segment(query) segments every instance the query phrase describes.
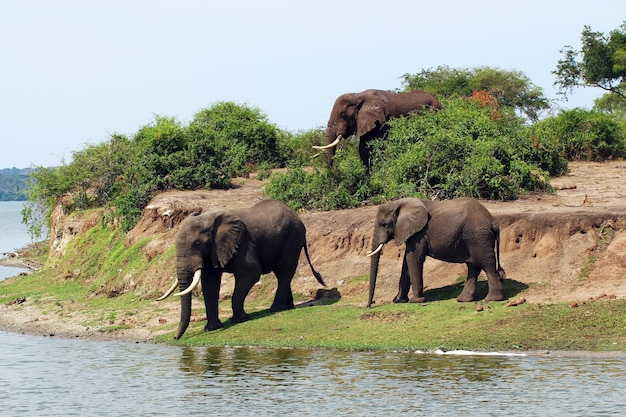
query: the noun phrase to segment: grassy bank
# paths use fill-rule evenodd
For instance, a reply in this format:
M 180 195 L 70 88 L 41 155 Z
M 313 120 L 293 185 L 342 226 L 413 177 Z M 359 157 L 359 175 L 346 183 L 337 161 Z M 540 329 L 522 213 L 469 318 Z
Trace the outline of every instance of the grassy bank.
M 358 298 L 343 298 L 327 304 L 308 306 L 274 314 L 268 313 L 273 279 L 269 277 L 263 280 L 266 290 L 261 289 L 248 299 L 247 308 L 252 317 L 252 321 L 232 326 L 226 319 L 230 314 L 229 300 L 223 301 L 220 314 L 225 323 L 225 329 L 208 333 L 203 331 L 204 321 L 193 322 L 181 341 L 171 339 L 177 323 L 176 299 L 164 305 L 130 291 L 113 297 L 105 294 L 95 295 L 92 285 L 73 278 L 53 278 L 44 272 L 0 282 L 0 301 L 4 308 L 19 312 L 33 306 L 52 327 L 56 321 L 69 322 L 93 329 L 101 334 L 113 336 L 153 321 L 153 326 L 148 326 L 156 342 L 183 345 L 240 345 L 357 350 L 430 350 L 438 348 L 480 350 L 547 350 L 626 351 L 626 300 L 598 300 L 572 304 L 539 305 L 527 303 L 507 308 L 506 302 L 462 304 L 450 299 L 419 305 L 383 304 L 370 309 L 363 307 L 364 301 Z M 199 295 L 194 301 L 194 316 L 203 317 L 202 301 Z M 14 300 L 25 300 L 19 305 Z
M 143 250 L 157 235 L 126 246 L 125 234 L 102 225 L 97 225 L 73 239 L 62 258 L 47 260 L 46 244 L 31 248 L 29 256 L 46 263 L 44 269 L 34 274 L 0 281 L 0 315 L 17 317 L 32 314 L 23 327 L 36 324 L 53 334 L 60 324 L 70 324 L 76 329 L 88 329 L 90 333 L 112 337 L 132 335 L 138 329 L 149 332 L 155 342 L 182 345 L 241 345 L 358 350 L 429 350 L 438 348 L 480 350 L 543 350 L 626 351 L 626 300 L 605 298 L 574 303 L 548 304 L 525 303 L 512 307 L 505 302 L 481 303 L 459 303 L 454 299 L 460 291 L 460 284 L 429 290 L 430 303 L 418 305 L 377 304 L 371 309 L 365 308 L 367 280 L 364 275 L 355 276 L 340 285 L 341 298 L 309 307 L 309 297 L 297 292 L 298 284 L 294 285 L 294 301 L 302 307 L 275 314 L 267 312 L 275 291 L 275 278 L 265 275 L 246 299 L 246 308 L 252 317 L 252 321 L 232 326 L 227 319 L 231 314 L 230 299 L 222 300 L 220 314 L 226 328 L 210 333 L 203 332 L 204 320 L 193 321 L 181 341 L 172 340 L 179 316 L 178 299 L 171 298 L 164 302 L 155 302 L 174 275 L 174 250 L 170 247 L 148 260 Z M 523 289 L 517 281 L 507 280 L 504 285 L 507 293 L 523 298 Z M 201 294 L 195 293 L 193 317 L 202 319 L 204 312 Z M 486 281 L 478 284 L 478 293 L 486 294 Z
M 475 304 L 459 304 L 454 299 L 419 305 L 384 305 L 370 309 L 341 303 L 302 308 L 271 315 L 264 311 L 253 314 L 254 320 L 234 326 L 227 325 L 224 330 L 208 333 L 202 331 L 203 322 L 191 327 L 179 343 L 199 345 L 254 345 L 274 347 L 322 348 L 356 350 L 430 350 L 438 348 L 480 350 L 561 350 L 626 351 L 626 317 L 623 313 L 626 301 L 620 300 L 584 303 L 576 307 L 563 304 L 545 306 L 526 304 L 515 307 L 506 307 L 504 302 L 485 305 L 482 311 L 477 311 Z M 170 342 L 171 334 L 158 337 L 157 341 Z

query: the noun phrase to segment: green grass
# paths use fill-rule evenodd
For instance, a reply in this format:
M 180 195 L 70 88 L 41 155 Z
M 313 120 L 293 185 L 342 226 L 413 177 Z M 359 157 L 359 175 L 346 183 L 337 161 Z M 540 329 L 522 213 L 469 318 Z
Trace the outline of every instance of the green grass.
M 543 305 L 525 304 L 515 307 L 507 307 L 505 302 L 482 304 L 483 310 L 477 312 L 475 303 L 461 304 L 452 299 L 419 305 L 402 304 L 398 305 L 390 304 L 375 307 L 371 309 L 341 303 L 301 308 L 274 314 L 263 311 L 252 313 L 252 321 L 231 326 L 229 321 L 225 322 L 225 328 L 214 332 L 203 332 L 204 322 L 192 324 L 180 341 L 171 341 L 172 333 L 157 337 L 158 342 L 188 345 L 247 345 L 265 347 L 315 348 L 351 350 L 432 350 L 437 348 L 487 351 L 494 350 L 559 350 L 626 351 L 626 300 L 613 300 L 589 302 L 574 308 L 567 304 Z
M 204 321 L 193 322 L 181 340 L 175 342 L 172 338 L 177 323 L 170 322 L 151 330 L 167 330 L 154 340 L 158 343 L 216 346 L 235 345 L 270 347 L 338 349 L 347 350 L 430 350 L 438 348 L 488 351 L 493 350 L 555 350 L 626 351 L 626 299 L 581 302 L 575 306 L 566 303 L 549 305 L 525 304 L 508 308 L 505 302 L 479 303 L 459 303 L 452 297 L 444 296 L 453 292 L 451 288 L 445 288 L 435 294 L 439 300 L 423 304 L 384 304 L 368 309 L 363 306 L 365 300 L 343 299 L 328 304 L 297 308 L 289 311 L 272 314 L 267 310 L 272 292 L 261 290 L 257 297 L 246 304 L 252 320 L 232 326 L 226 318 L 230 316 L 230 300 L 223 300 L 220 313 L 225 325 L 224 329 L 212 332 L 203 332 Z M 51 280 L 41 273 L 13 279 L 0 282 L 0 303 L 7 304 L 19 297 L 26 297 L 28 303 L 33 303 L 47 316 L 56 315 L 69 320 L 78 313 L 83 325 L 96 328 L 101 332 L 113 332 L 139 325 L 147 317 L 157 317 L 165 311 L 165 307 L 150 300 L 144 300 L 130 292 L 111 298 L 89 292 L 89 284 L 81 284 L 77 279 Z M 204 316 L 201 298 L 194 297 L 194 316 Z M 477 304 L 483 306 L 482 311 L 477 311 Z

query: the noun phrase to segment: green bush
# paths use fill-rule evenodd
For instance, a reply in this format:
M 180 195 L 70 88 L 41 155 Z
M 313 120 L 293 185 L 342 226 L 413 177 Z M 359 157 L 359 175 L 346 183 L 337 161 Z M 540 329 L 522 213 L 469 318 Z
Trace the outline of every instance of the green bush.
M 145 206 L 156 193 L 171 189 L 186 189 L 227 187 L 232 177 L 238 175 L 246 176 L 258 167 L 265 169 L 282 166 L 290 156 L 289 152 L 282 153 L 278 140 L 283 134 L 257 109 L 226 102 L 199 111 L 187 127 L 172 118 L 156 116 L 153 122 L 142 127 L 130 140 L 122 135 L 113 135 L 109 141 L 74 152 L 72 163 L 58 167 L 37 169 L 32 175 L 29 187 L 29 201 L 23 213 L 24 220 L 31 225 L 33 232 L 41 231 L 55 205 L 63 198 L 66 210 L 83 209 L 98 206 L 112 206 L 114 214 L 112 218 L 126 230 L 133 227 Z M 46 214 L 44 221 L 39 214 L 41 206 Z
M 291 164 L 285 172 L 271 174 L 270 181 L 265 190 L 268 197 L 284 201 L 295 210 L 309 208 L 327 210 L 353 207 L 357 206 L 380 192 L 370 181 L 360 160 L 354 141 L 346 140 L 341 148 L 337 151 L 335 164 L 332 169 L 316 167 L 306 171 L 301 164 Z
M 294 132 L 280 131 L 278 141 L 280 152 L 284 161 L 289 161 L 289 164 L 306 166 L 316 162 L 325 158 L 319 158 L 315 160 L 310 159 L 318 152 L 311 147 L 315 145 L 323 145 L 325 136 L 325 130 L 320 128 L 316 128 L 300 132 Z
M 504 107 L 482 100 L 454 97 L 442 99 L 444 110 L 390 120 L 388 138 L 371 142 L 373 166 L 370 175 L 366 174 L 358 155 L 358 142 L 352 138 L 345 139 L 337 151 L 333 168 L 327 170 L 324 157 L 313 158 L 312 146 L 324 142 L 324 130 L 320 128 L 295 133 L 282 131 L 270 123 L 260 110 L 223 101 L 198 112 L 187 126 L 172 118 L 158 116 L 150 123 L 140 128 L 132 138 L 115 134 L 106 142 L 74 152 L 72 162 L 58 167 L 35 169 L 30 177 L 27 203 L 22 214 L 33 236 L 44 230 L 54 208 L 62 199 L 66 210 L 86 209 L 99 206 L 110 206 L 112 215 L 107 217 L 127 231 L 134 226 L 144 207 L 156 193 L 171 189 L 227 188 L 233 176 L 247 176 L 254 170 L 264 179 L 275 168 L 288 166 L 287 171 L 271 174 L 266 195 L 286 202 L 296 209 L 314 208 L 325 210 L 358 206 L 368 201 L 377 202 L 409 196 L 445 199 L 466 196 L 490 199 L 512 199 L 531 191 L 549 191 L 548 175 L 559 175 L 567 171 L 567 160 L 600 160 L 626 157 L 626 128 L 622 119 L 598 111 L 570 110 L 532 125 L 516 115 L 512 107 Z
M 278 144 L 279 130 L 267 121 L 267 117 L 258 109 L 245 106 L 240 106 L 230 102 L 222 102 L 197 113 L 189 127 L 192 137 L 195 142 L 194 149 L 203 148 L 204 154 L 208 153 L 213 154 L 220 163 L 219 167 L 221 171 L 229 177 L 240 176 L 248 176 L 260 163 L 267 163 L 274 166 L 281 166 L 284 162 Z
M 587 110 L 577 108 L 570 110 L 562 111 L 556 116 L 542 120 L 531 128 L 534 139 L 540 139 L 545 143 L 554 143 L 561 147 L 563 157 L 571 161 L 599 161 L 622 158 L 626 157 L 626 126 L 624 120 L 596 110 Z
M 376 202 L 412 196 L 445 199 L 467 196 L 488 199 L 513 199 L 530 191 L 549 191 L 548 173 L 536 163 L 537 154 L 546 159 L 556 158 L 559 148 L 532 152 L 533 146 L 524 121 L 515 115 L 512 109 L 487 107 L 476 101 L 463 98 L 444 100 L 442 111 L 395 119 L 389 122 L 390 130 L 386 138 L 372 142 L 373 167 L 369 177 L 358 157 L 356 140 L 344 140 L 335 157 L 333 169 L 317 168 L 308 173 L 300 166 L 291 167 L 286 173 L 273 175 L 265 192 L 271 197 L 286 201 L 294 208 L 336 209 L 357 206 L 368 200 Z
M 444 109 L 438 112 L 396 119 L 389 122 L 391 127 L 387 138 L 374 143 L 375 164 L 372 177 L 380 183 L 387 199 L 416 195 L 445 199 L 466 196 L 489 199 L 513 199 L 529 191 L 545 191 L 549 189 L 546 172 L 529 159 L 524 159 L 528 152 L 521 152 L 531 146 L 522 120 L 514 115 L 511 110 L 485 107 L 478 102 L 462 98 L 444 100 Z

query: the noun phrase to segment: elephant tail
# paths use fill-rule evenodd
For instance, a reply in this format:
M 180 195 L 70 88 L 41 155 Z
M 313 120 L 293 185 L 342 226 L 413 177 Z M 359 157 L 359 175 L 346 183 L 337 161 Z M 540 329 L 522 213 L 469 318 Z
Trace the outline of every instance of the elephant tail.
M 500 281 L 506 280 L 506 274 L 505 270 L 501 267 L 500 260 L 500 230 L 499 225 L 494 223 L 492 226 L 492 231 L 495 237 L 496 250 L 497 270 Z
M 304 247 L 304 252 L 312 272 L 318 282 L 325 287 L 327 287 L 321 275 L 314 268 L 311 262 L 307 247 L 306 239 L 305 238 Z

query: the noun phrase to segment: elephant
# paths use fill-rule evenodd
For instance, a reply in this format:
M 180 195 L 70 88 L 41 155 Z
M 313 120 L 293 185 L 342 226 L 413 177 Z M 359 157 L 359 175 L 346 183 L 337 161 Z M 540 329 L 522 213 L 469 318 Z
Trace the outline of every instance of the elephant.
M 218 303 L 222 272 L 228 272 L 234 275 L 235 283 L 232 298 L 232 324 L 250 320 L 244 309 L 244 300 L 255 283 L 259 281 L 261 274 L 274 273 L 278 282 L 275 298 L 270 308 L 271 313 L 294 308 L 291 282 L 297 267 L 302 247 L 314 276 L 321 285 L 326 286 L 321 276 L 313 267 L 307 250 L 306 229 L 298 215 L 284 203 L 274 200 L 264 200 L 247 209 L 230 211 L 226 210 L 210 210 L 201 214 L 193 213 L 182 221 L 175 240 L 177 281 L 159 300 L 166 298 L 179 287 L 177 295 L 181 296 L 181 313 L 179 325 L 174 338 L 180 339 L 189 325 L 191 313 L 191 292 L 201 280 L 207 319 L 206 332 L 224 327 L 218 316 Z
M 328 122 L 325 134 L 325 146 L 314 146 L 315 149 L 325 150 L 328 166 L 332 166 L 336 148 L 342 138 L 347 138 L 353 135 L 360 140 L 359 149 L 360 158 L 368 173 L 371 167 L 370 152 L 370 141 L 384 136 L 388 129 L 386 123 L 389 119 L 406 115 L 412 112 L 420 113 L 425 110 L 438 110 L 443 107 L 436 97 L 425 91 L 412 91 L 404 93 L 397 93 L 381 90 L 369 89 L 359 93 L 348 93 L 340 95 L 334 103 Z
M 383 245 L 392 239 L 399 245 L 405 243 L 406 247 L 399 284 L 399 290 L 392 302 L 398 303 L 413 302 L 417 303 L 426 301 L 423 289 L 423 266 L 426 256 L 452 263 L 466 263 L 468 270 L 467 278 L 462 292 L 457 299 L 460 303 L 474 301 L 477 278 L 482 269 L 487 275 L 489 289 L 485 301 L 504 301 L 502 282 L 507 276 L 500 264 L 499 243 L 500 245 L 499 227 L 488 210 L 477 199 L 461 198 L 444 201 L 435 201 L 412 198 L 404 198 L 380 205 L 377 211 L 372 243 L 372 251 L 366 255 L 371 257 L 368 307 L 372 306 L 381 250 Z M 413 296 L 409 298 L 409 288 L 412 287 Z

